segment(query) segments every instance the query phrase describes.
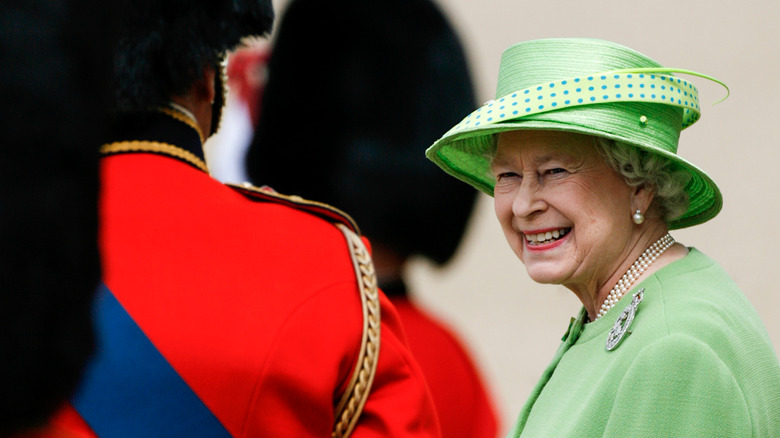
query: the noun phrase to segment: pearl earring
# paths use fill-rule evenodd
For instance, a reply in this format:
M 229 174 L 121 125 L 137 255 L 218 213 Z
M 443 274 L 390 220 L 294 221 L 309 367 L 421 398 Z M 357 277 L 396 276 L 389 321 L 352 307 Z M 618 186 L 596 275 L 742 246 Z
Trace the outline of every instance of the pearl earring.
M 643 223 L 644 219 L 644 215 L 641 212 L 641 210 L 636 210 L 632 217 L 634 223 L 638 225 Z

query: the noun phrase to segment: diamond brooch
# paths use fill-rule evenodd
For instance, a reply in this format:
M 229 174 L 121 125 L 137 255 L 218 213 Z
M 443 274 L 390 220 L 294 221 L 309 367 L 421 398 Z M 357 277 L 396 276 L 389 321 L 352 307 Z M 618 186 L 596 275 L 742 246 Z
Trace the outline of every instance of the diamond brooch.
M 623 311 L 613 326 L 608 336 L 606 344 L 606 350 L 611 351 L 617 347 L 626 334 L 630 334 L 629 328 L 636 314 L 637 308 L 643 299 L 644 289 L 643 287 L 634 294 L 631 302 Z

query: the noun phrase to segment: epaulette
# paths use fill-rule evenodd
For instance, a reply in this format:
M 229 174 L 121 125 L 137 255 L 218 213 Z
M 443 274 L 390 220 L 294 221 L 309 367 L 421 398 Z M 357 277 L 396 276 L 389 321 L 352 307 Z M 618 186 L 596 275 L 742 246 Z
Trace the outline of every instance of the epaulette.
M 281 194 L 266 186 L 260 187 L 256 187 L 249 183 L 245 183 L 241 185 L 227 183 L 227 186 L 235 190 L 251 200 L 261 202 L 271 202 L 285 205 L 314 215 L 324 219 L 332 223 L 340 223 L 345 225 L 351 229 L 356 234 L 360 235 L 360 231 L 355 221 L 346 213 L 334 207 L 327 204 L 305 199 L 299 196 Z
M 225 184 L 253 201 L 278 203 L 311 213 L 335 224 L 344 235 L 348 245 L 360 295 L 363 318 L 361 346 L 348 384 L 334 409 L 334 424 L 330 438 L 348 438 L 356 427 L 371 390 L 376 373 L 381 340 L 381 316 L 379 294 L 376 275 L 371 256 L 360 236 L 357 225 L 351 217 L 342 211 L 329 205 L 304 199 L 298 196 L 282 195 L 267 187 L 256 187 L 246 182 L 244 185 Z

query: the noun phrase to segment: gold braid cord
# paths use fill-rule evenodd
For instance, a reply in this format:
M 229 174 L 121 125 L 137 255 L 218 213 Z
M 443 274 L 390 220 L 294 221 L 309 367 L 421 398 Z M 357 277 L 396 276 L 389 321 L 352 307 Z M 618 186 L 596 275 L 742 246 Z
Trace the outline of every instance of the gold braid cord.
M 150 152 L 166 154 L 183 160 L 208 173 L 208 169 L 205 162 L 194 154 L 188 151 L 167 143 L 143 141 L 126 141 L 122 142 L 111 143 L 101 146 L 100 153 L 106 155 L 127 152 Z
M 171 108 L 165 107 L 158 107 L 157 110 L 177 120 L 186 124 L 195 130 L 198 134 L 202 144 L 205 143 L 205 138 L 200 128 L 195 120 L 179 111 Z
M 348 437 L 353 431 L 366 402 L 375 376 L 380 345 L 380 308 L 376 276 L 370 255 L 359 236 L 343 224 L 336 224 L 347 239 L 360 290 L 363 315 L 363 335 L 358 359 L 350 381 L 336 409 L 335 422 L 331 438 L 339 438 Z

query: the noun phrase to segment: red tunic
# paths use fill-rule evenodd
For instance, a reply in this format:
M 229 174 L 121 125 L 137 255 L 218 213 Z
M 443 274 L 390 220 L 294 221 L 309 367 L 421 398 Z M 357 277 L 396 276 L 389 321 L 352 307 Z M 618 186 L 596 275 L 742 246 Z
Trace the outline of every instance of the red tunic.
M 233 437 L 329 437 L 334 423 L 334 407 L 348 381 L 360 347 L 363 317 L 355 274 L 344 236 L 331 221 L 278 202 L 253 200 L 215 180 L 191 163 L 197 160 L 173 158 L 169 153 L 122 153 L 102 158 L 101 244 L 105 283 L 142 331 Z M 436 414 L 421 371 L 411 355 L 394 307 L 381 295 L 381 346 L 375 383 L 352 437 L 424 437 L 440 435 Z M 155 118 L 154 129 L 142 129 L 141 138 L 170 127 L 170 131 L 181 130 L 183 123 L 166 116 Z M 72 411 L 64 410 L 57 423 L 79 428 Z M 127 416 L 133 416 L 133 400 L 127 400 Z M 199 156 L 203 152 L 179 145 Z
M 404 296 L 390 296 L 405 328 L 412 351 L 426 377 L 440 420 L 442 435 L 447 438 L 495 438 L 498 433 L 497 417 L 487 390 L 478 371 L 466 349 L 454 334 L 443 324 L 424 312 Z

